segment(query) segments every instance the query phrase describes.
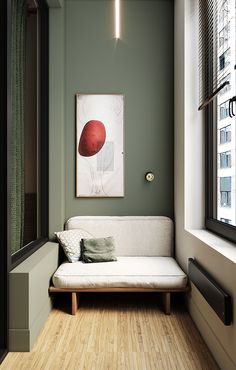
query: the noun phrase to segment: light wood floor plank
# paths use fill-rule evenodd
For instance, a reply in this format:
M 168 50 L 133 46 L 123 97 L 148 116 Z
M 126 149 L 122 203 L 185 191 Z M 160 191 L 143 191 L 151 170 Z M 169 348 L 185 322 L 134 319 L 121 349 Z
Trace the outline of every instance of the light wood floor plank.
M 70 315 L 70 297 L 62 293 L 58 297 L 60 303 L 51 313 L 31 353 L 9 353 L 0 368 L 2 370 L 202 370 L 218 370 L 217 366 L 190 317 L 181 303 L 173 302 L 171 315 L 167 316 L 162 312 L 161 297 L 155 293 L 145 294 L 99 293 L 81 294 L 80 306 L 75 316 Z

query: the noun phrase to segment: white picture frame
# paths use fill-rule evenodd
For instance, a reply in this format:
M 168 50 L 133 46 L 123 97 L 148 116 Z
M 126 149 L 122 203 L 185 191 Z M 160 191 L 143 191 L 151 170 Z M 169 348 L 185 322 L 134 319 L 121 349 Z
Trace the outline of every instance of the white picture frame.
M 124 94 L 87 94 L 77 93 L 76 96 L 76 197 L 124 197 Z

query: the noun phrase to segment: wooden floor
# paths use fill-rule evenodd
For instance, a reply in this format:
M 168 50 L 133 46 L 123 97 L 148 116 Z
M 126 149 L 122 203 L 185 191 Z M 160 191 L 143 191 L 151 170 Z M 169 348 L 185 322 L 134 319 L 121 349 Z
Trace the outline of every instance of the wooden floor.
M 122 294 L 84 293 L 81 298 L 79 309 L 75 317 L 68 314 L 70 307 L 66 304 L 68 295 L 58 294 L 60 301 L 50 315 L 40 336 L 31 353 L 9 353 L 0 368 L 2 370 L 65 370 L 78 370 L 82 369 L 91 370 L 147 370 L 152 369 L 163 370 L 167 369 L 186 370 L 200 369 L 213 370 L 219 369 L 180 300 L 174 300 L 172 307 L 172 313 L 169 317 L 162 313 L 159 294 Z

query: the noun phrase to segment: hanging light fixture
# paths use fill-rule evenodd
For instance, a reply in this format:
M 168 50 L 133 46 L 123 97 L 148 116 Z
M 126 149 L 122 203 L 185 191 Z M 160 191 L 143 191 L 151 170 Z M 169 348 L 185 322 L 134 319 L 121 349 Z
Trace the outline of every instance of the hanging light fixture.
M 115 38 L 118 39 L 120 38 L 120 0 L 115 0 Z

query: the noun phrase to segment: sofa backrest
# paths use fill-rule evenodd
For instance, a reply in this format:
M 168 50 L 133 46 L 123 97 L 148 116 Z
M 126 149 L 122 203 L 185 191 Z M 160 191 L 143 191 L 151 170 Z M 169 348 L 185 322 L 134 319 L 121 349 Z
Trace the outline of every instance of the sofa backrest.
M 87 231 L 95 237 L 97 238 L 102 237 L 113 236 L 115 240 L 116 250 L 116 256 L 173 256 L 173 223 L 171 219 L 167 217 L 155 216 L 77 216 L 69 219 L 66 223 L 65 228 L 66 230 L 77 229 L 82 229 Z

